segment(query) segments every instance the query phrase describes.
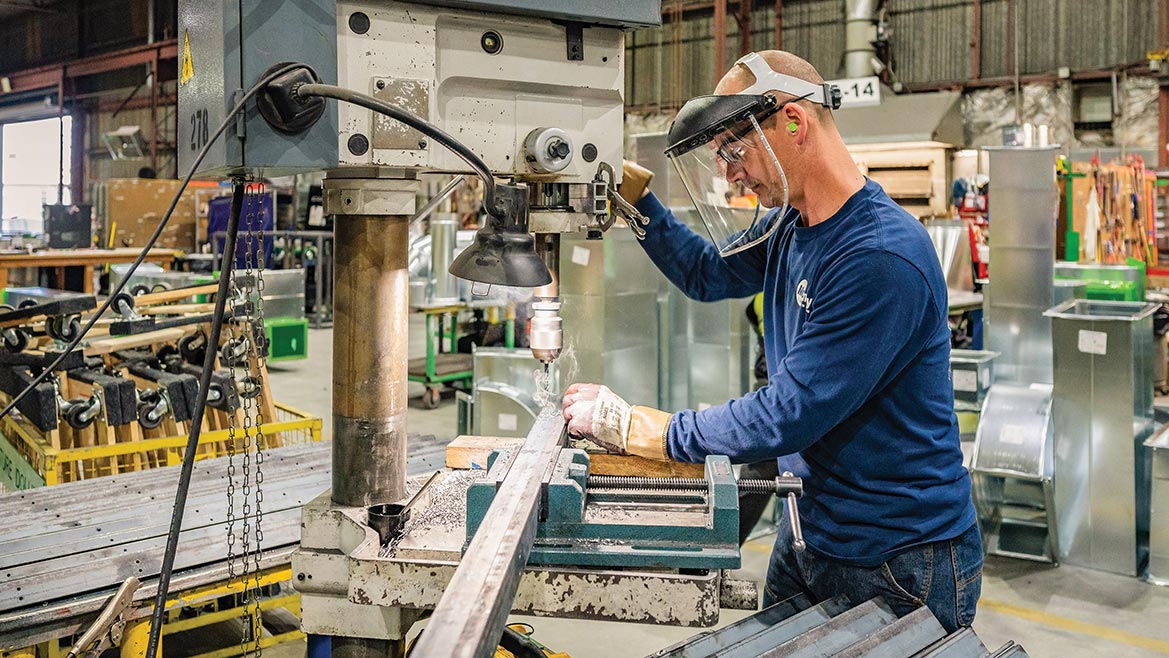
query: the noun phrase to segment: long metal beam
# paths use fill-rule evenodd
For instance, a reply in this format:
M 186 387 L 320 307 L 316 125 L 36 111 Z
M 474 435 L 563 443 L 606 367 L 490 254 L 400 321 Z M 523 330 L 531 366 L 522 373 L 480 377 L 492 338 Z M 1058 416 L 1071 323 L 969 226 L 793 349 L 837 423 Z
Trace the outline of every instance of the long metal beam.
M 177 39 L 133 47 L 106 54 L 76 59 L 66 63 L 44 66 L 7 73 L 0 76 L 8 78 L 12 91 L 19 92 L 58 86 L 60 79 L 80 77 L 113 71 L 140 65 L 145 65 L 157 60 L 176 60 L 178 53 Z
M 563 440 L 565 425 L 563 417 L 553 409 L 546 408 L 537 420 L 519 451 L 512 460 L 510 468 L 480 526 L 474 536 L 412 654 L 416 658 L 480 658 L 494 655 L 536 535 L 541 487 L 554 465 Z

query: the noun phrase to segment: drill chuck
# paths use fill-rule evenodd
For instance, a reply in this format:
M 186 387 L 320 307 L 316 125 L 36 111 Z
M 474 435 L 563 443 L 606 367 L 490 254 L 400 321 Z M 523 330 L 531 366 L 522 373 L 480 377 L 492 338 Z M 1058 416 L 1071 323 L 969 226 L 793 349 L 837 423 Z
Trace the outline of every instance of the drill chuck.
M 534 357 L 539 361 L 546 364 L 552 363 L 560 354 L 562 347 L 562 322 L 559 315 L 560 303 L 555 301 L 537 301 L 532 304 L 533 315 L 531 319 L 529 338 L 529 343 Z

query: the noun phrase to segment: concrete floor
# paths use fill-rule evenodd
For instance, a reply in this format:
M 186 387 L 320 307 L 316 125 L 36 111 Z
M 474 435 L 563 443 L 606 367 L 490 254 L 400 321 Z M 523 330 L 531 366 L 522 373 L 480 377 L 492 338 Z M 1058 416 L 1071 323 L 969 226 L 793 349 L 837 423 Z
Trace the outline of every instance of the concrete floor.
M 1067 566 L 1055 568 L 1041 564 L 990 557 L 987 562 L 982 597 L 974 627 L 988 647 L 994 648 L 1012 639 L 1022 644 L 1033 658 L 1096 658 L 1100 656 L 1140 658 L 1169 655 L 1169 600 L 1169 589 L 1149 585 L 1136 579 Z M 694 634 L 695 630 L 627 624 L 515 617 L 536 627 L 536 638 L 552 648 L 579 658 L 646 655 Z M 326 421 L 326 436 L 331 435 L 330 414 L 331 330 L 310 331 L 310 359 L 272 366 L 272 388 L 277 399 L 320 415 Z M 449 439 L 455 435 L 455 403 L 448 397 L 436 411 L 423 410 L 417 399 L 423 387 L 411 383 L 412 397 L 408 420 L 410 431 L 430 434 Z M 770 548 L 769 536 L 748 543 L 743 552 L 742 576 L 763 580 Z M 425 354 L 420 317 L 411 316 L 410 356 Z M 293 646 L 264 651 L 269 658 L 300 658 L 304 646 Z M 740 619 L 745 613 L 723 611 L 723 624 Z

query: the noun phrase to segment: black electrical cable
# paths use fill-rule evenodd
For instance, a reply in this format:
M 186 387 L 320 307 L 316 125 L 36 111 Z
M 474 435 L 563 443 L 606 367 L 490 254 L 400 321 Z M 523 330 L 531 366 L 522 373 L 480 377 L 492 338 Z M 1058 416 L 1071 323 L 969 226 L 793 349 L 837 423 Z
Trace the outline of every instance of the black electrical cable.
M 219 345 L 226 301 L 229 296 L 230 278 L 234 263 L 238 230 L 244 197 L 245 183 L 237 178 L 233 183 L 230 213 L 213 316 L 202 369 L 200 375 L 197 399 L 182 463 L 163 560 L 152 613 L 150 631 L 146 656 L 155 656 L 160 638 L 166 601 L 191 478 L 210 386 L 211 377 L 217 356 L 215 346 Z
M 307 83 L 295 87 L 295 95 L 301 98 L 316 97 L 331 98 L 360 106 L 387 116 L 415 129 L 443 145 L 464 160 L 485 183 L 484 206 L 488 213 L 497 217 L 502 215 L 503 210 L 496 206 L 495 195 L 495 178 L 483 160 L 468 147 L 438 127 L 398 107 L 371 96 L 334 85 L 315 83 Z
M 303 66 L 299 64 L 291 64 L 274 71 L 267 75 L 251 88 L 231 110 L 197 155 L 189 171 L 176 192 L 165 214 L 143 248 L 117 286 L 111 290 L 107 299 L 90 318 L 76 337 L 70 341 L 63 352 L 37 376 L 0 411 L 0 418 L 7 416 L 25 396 L 48 377 L 78 346 L 96 323 L 107 311 L 154 246 L 164 230 L 190 181 L 212 146 L 227 129 L 237 121 L 236 116 L 252 98 L 269 83 L 279 76 Z

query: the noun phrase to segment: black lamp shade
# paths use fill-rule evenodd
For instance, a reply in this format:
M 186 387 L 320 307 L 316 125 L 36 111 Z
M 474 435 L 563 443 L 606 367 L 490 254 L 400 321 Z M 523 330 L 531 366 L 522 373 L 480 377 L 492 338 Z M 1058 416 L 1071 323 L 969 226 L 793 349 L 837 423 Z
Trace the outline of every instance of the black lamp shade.
M 449 273 L 463 279 L 495 285 L 522 287 L 538 287 L 552 283 L 552 277 L 542 260 L 536 253 L 533 237 L 527 233 L 499 231 L 489 224 L 477 231 L 474 242 L 455 259 L 449 268 Z

